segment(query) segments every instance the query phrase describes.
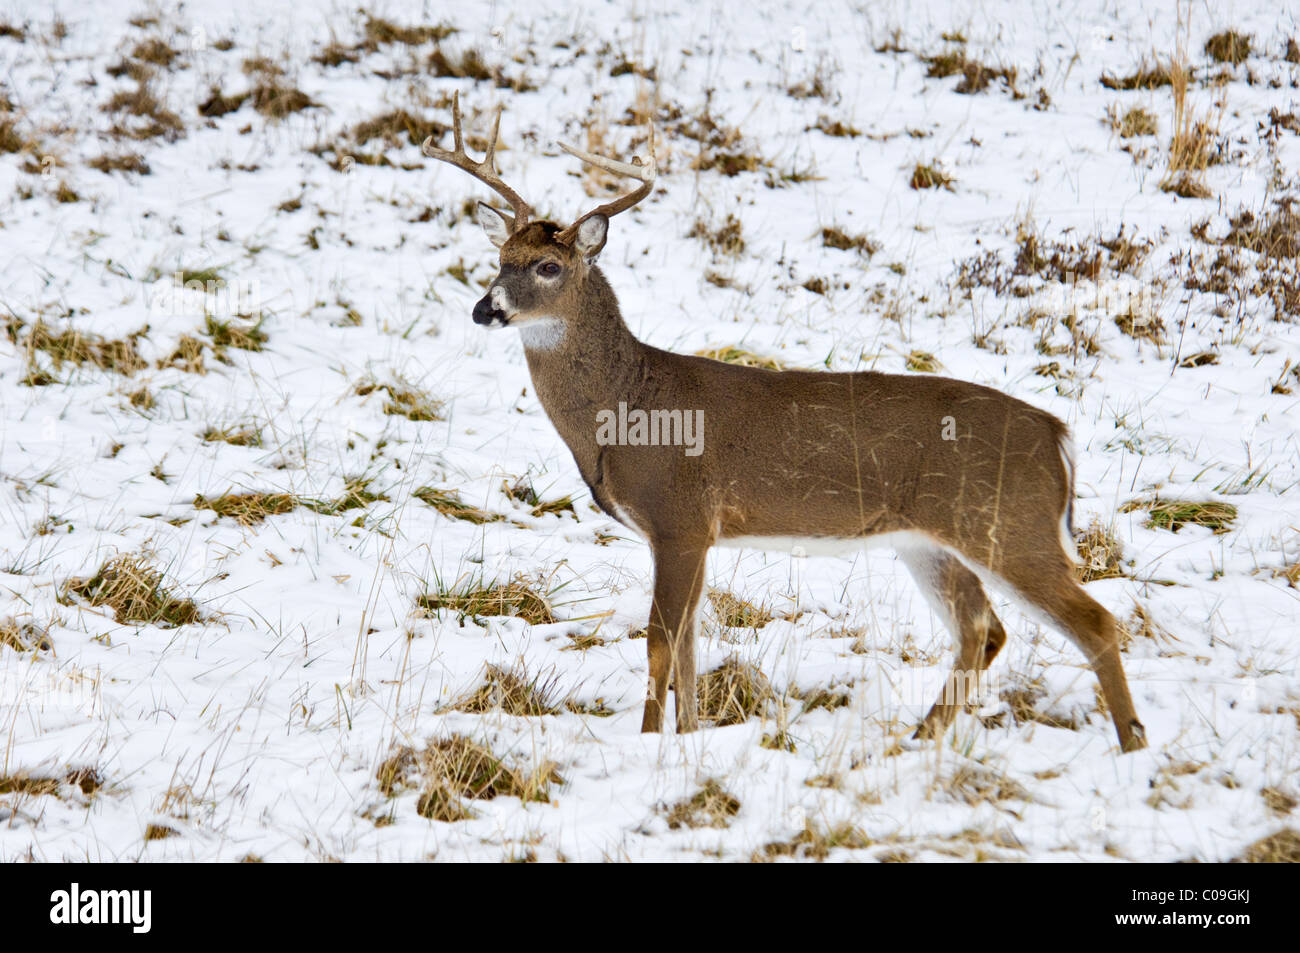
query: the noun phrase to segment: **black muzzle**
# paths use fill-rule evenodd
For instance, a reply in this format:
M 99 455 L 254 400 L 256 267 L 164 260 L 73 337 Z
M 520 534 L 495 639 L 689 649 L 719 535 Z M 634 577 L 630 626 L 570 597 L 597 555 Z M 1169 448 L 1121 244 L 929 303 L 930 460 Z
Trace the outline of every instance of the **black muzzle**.
M 497 325 L 504 326 L 507 322 L 507 317 L 504 312 L 494 307 L 490 293 L 479 300 L 475 305 L 472 312 L 473 321 L 478 325 L 487 326 Z

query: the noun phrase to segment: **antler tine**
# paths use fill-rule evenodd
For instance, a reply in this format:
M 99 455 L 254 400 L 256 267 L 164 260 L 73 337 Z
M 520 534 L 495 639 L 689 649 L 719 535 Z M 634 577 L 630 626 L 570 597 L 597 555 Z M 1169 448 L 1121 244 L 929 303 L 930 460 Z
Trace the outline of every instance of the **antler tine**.
M 570 240 L 582 222 L 596 214 L 611 217 L 634 206 L 648 196 L 652 191 L 657 175 L 653 124 L 648 123 L 650 161 L 643 164 L 639 158 L 634 158 L 632 162 L 628 163 L 576 149 L 563 143 L 558 143 L 561 149 L 585 163 L 614 174 L 637 179 L 642 183 L 638 188 L 581 216 L 557 236 L 560 240 Z
M 458 91 L 454 94 L 452 103 L 454 151 L 450 152 L 434 145 L 432 135 L 424 140 L 422 150 L 426 156 L 454 165 L 490 187 L 509 203 L 515 214 L 515 228 L 529 221 L 534 213 L 531 206 L 501 179 L 495 168 L 494 157 L 498 139 L 502 107 L 497 106 L 492 131 L 484 159 L 477 162 L 470 158 L 465 150 Z

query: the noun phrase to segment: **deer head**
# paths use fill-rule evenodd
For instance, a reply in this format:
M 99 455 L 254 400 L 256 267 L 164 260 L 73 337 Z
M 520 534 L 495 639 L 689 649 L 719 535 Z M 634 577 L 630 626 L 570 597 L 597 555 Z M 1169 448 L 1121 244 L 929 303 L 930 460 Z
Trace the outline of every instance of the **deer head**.
M 474 322 L 488 327 L 521 326 L 540 320 L 561 321 L 578 310 L 577 303 L 586 279 L 606 241 L 610 218 L 640 202 L 651 193 L 656 177 L 653 127 L 650 131 L 650 161 L 644 165 L 638 157 L 629 164 L 559 144 L 563 150 L 590 165 L 641 182 L 637 188 L 580 216 L 565 228 L 549 221 L 534 221 L 534 210 L 498 176 L 494 164 L 501 110 L 496 112 L 485 158 L 477 163 L 465 153 L 458 93 L 453 98 L 454 152 L 434 147 L 431 136 L 423 142 L 424 154 L 462 169 L 493 189 L 511 205 L 513 216 L 480 201 L 477 218 L 488 237 L 499 250 L 500 271 L 473 310 Z

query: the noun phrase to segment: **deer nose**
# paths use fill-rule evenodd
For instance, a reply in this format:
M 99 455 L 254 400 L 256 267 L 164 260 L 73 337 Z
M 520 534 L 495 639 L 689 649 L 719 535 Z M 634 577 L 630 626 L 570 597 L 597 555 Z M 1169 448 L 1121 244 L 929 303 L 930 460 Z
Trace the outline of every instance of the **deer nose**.
M 495 323 L 506 324 L 506 315 L 494 306 L 490 293 L 479 300 L 475 305 L 472 312 L 473 321 L 478 325 L 487 326 Z

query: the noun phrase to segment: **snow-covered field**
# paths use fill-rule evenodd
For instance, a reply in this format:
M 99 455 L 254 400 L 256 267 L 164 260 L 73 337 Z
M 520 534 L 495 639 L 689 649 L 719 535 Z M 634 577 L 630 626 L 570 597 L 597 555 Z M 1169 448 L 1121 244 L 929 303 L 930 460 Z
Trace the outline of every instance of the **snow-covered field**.
M 635 4 L 263 3 L 8 3 L 0 19 L 0 634 L 0 860 L 701 860 L 793 859 L 1224 860 L 1291 826 L 1300 789 L 1300 375 L 1300 238 L 1288 205 L 1300 191 L 1300 35 L 1295 5 L 1076 3 L 822 3 L 811 20 L 800 2 Z M 684 736 L 639 734 L 652 566 L 646 545 L 597 510 L 533 393 L 518 335 L 473 326 L 469 310 L 495 272 L 495 253 L 465 208 L 488 192 L 415 146 L 459 91 L 475 134 L 502 103 L 502 174 L 542 211 L 565 223 L 594 204 L 600 185 L 553 145 L 558 139 L 625 157 L 645 143 L 638 119 L 652 114 L 661 140 L 656 194 L 615 221 L 601 263 L 639 337 L 678 352 L 734 347 L 793 366 L 943 373 L 1003 389 L 1065 418 L 1078 444 L 1077 530 L 1113 537 L 1123 554 L 1087 589 L 1129 627 L 1124 665 L 1152 746 L 1120 757 L 1090 669 L 1066 639 L 995 599 L 1011 637 L 976 706 L 936 745 L 909 740 L 951 663 L 948 636 L 890 551 L 835 558 L 724 550 L 710 556 L 709 585 L 767 611 L 766 625 L 707 611 L 698 649 L 702 674 L 733 658 L 760 668 L 773 696 L 745 721 Z M 420 598 L 512 581 L 546 597 L 553 620 L 421 607 Z M 1191 71 L 1184 107 L 1193 155 L 1179 194 L 1169 191 L 1176 85 L 1120 89 L 1140 66 L 1168 65 L 1182 47 Z M 457 736 L 491 749 L 499 796 L 432 778 Z M 496 670 L 523 674 L 558 714 L 514 715 L 510 684 L 478 692 Z M 1193 508 L 1177 531 L 1148 521 L 1151 499 L 1231 505 Z M 1205 41 L 1228 28 L 1252 38 L 1243 62 L 1215 62 Z M 574 501 L 549 513 L 504 491 L 523 482 L 543 501 Z M 177 294 L 175 274 L 212 285 Z

